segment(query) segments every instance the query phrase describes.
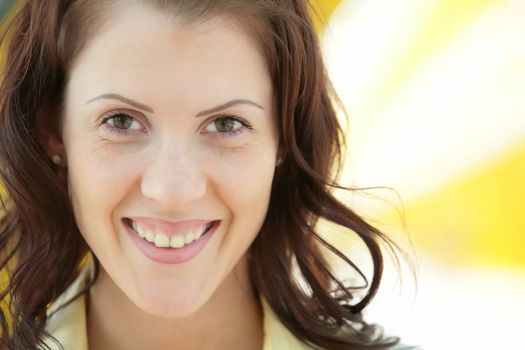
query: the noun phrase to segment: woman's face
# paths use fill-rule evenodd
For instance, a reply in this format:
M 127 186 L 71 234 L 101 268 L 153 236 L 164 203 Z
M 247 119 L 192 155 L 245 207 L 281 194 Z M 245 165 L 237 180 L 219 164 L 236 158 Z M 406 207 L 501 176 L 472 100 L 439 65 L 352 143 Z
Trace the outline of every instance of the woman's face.
M 67 160 L 69 192 L 80 231 L 102 265 L 102 279 L 105 275 L 140 308 L 149 313 L 171 318 L 188 316 L 206 302 L 228 277 L 244 255 L 261 227 L 267 212 L 277 153 L 278 142 L 271 81 L 264 59 L 255 42 L 241 27 L 217 18 L 200 24 L 184 25 L 178 18 L 166 16 L 154 9 L 131 7 L 111 18 L 89 41 L 72 66 L 66 91 L 62 135 Z M 214 221 L 210 231 L 191 242 L 202 228 Z

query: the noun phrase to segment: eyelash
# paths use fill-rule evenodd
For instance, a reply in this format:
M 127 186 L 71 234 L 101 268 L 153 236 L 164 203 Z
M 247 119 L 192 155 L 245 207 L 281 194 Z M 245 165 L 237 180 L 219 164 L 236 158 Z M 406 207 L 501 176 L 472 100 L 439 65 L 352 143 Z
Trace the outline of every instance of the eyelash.
M 218 132 L 212 132 L 212 134 L 220 134 L 216 137 L 229 138 L 234 137 L 241 133 L 246 129 L 252 130 L 254 128 L 245 120 L 241 118 L 234 115 L 228 114 L 220 115 L 212 119 L 206 126 L 211 124 L 218 120 L 223 119 L 228 119 L 232 120 L 241 124 L 241 126 L 236 129 L 230 131 L 224 132 L 216 131 Z M 132 122 L 138 122 L 135 118 L 129 115 L 129 113 L 121 111 L 113 111 L 103 118 L 101 124 L 111 132 L 126 136 L 131 132 L 131 129 L 122 129 L 115 126 L 108 122 L 118 116 L 122 116 L 126 118 L 131 118 Z
M 219 120 L 224 119 L 229 119 L 239 123 L 241 126 L 236 129 L 230 131 L 224 132 L 216 131 L 218 132 L 212 132 L 212 134 L 218 134 L 217 137 L 228 138 L 235 137 L 240 134 L 247 129 L 252 130 L 253 128 L 247 121 L 242 118 L 229 114 L 220 115 L 213 118 L 205 125 L 207 126 Z
M 127 113 L 122 111 L 114 111 L 109 113 L 108 114 L 108 115 L 104 117 L 100 125 L 103 126 L 112 132 L 123 135 L 127 135 L 131 132 L 130 129 L 121 129 L 116 127 L 108 122 L 118 116 L 124 116 L 124 117 L 133 119 L 133 122 L 137 120 L 131 116 Z

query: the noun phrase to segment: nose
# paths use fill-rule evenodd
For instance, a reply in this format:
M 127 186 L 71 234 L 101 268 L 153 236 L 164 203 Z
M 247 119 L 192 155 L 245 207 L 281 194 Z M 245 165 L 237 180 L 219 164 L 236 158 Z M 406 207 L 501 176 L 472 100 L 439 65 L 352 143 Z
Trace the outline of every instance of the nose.
M 201 171 L 197 161 L 190 155 L 180 149 L 178 150 L 163 150 L 154 154 L 150 162 L 143 172 L 141 182 L 141 190 L 143 195 L 148 198 L 156 201 L 165 206 L 183 205 L 199 199 L 203 197 L 207 190 L 207 182 L 206 177 Z

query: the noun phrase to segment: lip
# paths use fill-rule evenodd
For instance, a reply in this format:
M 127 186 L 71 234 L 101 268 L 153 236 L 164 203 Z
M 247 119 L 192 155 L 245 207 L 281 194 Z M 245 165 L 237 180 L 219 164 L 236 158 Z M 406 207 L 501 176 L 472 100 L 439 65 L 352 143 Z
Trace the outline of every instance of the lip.
M 201 228 L 208 223 L 214 221 L 210 219 L 206 220 L 191 220 L 175 222 L 172 222 L 160 219 L 145 217 L 128 217 L 141 227 L 145 229 L 150 230 L 154 232 L 162 232 L 170 236 L 174 235 L 176 233 L 194 231 Z
M 210 229 L 197 240 L 180 248 L 160 248 L 142 238 L 123 220 L 122 222 L 129 236 L 137 247 L 146 257 L 155 262 L 163 264 L 180 264 L 190 260 L 199 254 L 206 245 L 210 239 L 217 230 L 221 223 L 221 221 L 213 221 Z M 210 221 L 205 221 L 206 223 Z

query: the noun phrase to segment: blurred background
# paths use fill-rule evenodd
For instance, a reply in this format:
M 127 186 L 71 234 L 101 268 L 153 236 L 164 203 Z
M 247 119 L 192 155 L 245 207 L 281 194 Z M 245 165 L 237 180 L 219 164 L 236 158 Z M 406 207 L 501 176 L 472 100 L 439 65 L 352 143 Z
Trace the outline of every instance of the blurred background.
M 326 62 L 331 78 L 349 114 L 347 166 L 341 181 L 346 185 L 360 187 L 386 186 L 396 190 L 378 189 L 340 196 L 403 246 L 417 267 L 417 290 L 407 266 L 402 264 L 403 278 L 400 282 L 393 267 L 387 269 L 385 283 L 368 311 L 370 318 L 383 325 L 388 333 L 400 335 L 405 343 L 420 344 L 426 349 L 525 349 L 525 341 L 521 332 L 525 319 L 525 0 L 345 0 L 319 2 L 328 26 L 319 25 Z M 354 242 L 333 235 L 340 245 L 349 246 Z M 350 255 L 358 250 L 348 247 Z
M 525 0 L 327 0 L 316 2 L 315 7 L 324 20 L 317 22 L 329 74 L 349 114 L 347 163 L 340 183 L 355 187 L 385 187 L 364 191 L 338 192 L 339 196 L 402 246 L 415 266 L 417 285 L 409 263 L 401 263 L 402 281 L 398 277 L 393 260 L 386 266 L 384 282 L 376 298 L 366 312 L 369 319 L 384 326 L 386 333 L 400 336 L 405 343 L 421 345 L 425 349 L 525 349 L 525 341 L 520 333 L 525 322 L 525 122 Z M 368 262 L 363 247 L 349 236 L 332 227 L 327 230 L 330 238 L 361 265 Z M 0 0 L 0 16 L 5 17 L 12 1 Z

